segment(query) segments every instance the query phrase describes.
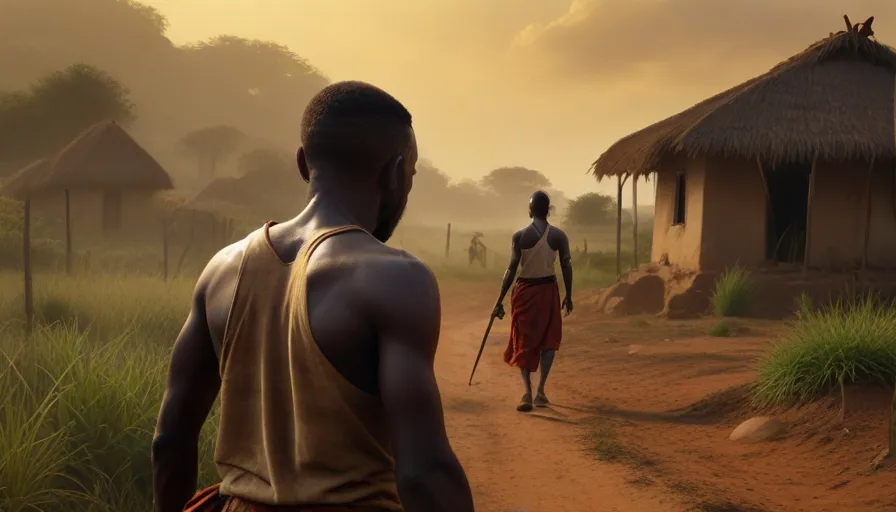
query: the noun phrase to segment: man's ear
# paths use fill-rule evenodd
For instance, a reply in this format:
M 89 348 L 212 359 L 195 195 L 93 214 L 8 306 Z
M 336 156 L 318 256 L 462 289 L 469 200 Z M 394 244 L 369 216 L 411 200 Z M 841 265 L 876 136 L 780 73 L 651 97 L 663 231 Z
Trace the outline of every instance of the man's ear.
M 303 147 L 300 147 L 297 151 L 296 160 L 297 158 L 297 163 L 301 176 L 306 183 L 310 183 L 310 170 L 307 161 L 306 155 Z
M 382 170 L 380 177 L 380 186 L 383 191 L 392 191 L 399 190 L 404 184 L 404 157 L 401 155 L 396 155 L 389 160 Z

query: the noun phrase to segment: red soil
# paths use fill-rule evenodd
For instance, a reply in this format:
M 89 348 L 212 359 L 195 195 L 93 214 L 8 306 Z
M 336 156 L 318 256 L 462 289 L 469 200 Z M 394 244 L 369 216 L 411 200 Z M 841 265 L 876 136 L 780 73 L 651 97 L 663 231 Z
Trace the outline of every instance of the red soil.
M 727 435 L 742 421 L 755 414 L 740 387 L 754 380 L 753 364 L 786 325 L 769 321 L 736 322 L 737 334 L 734 338 L 712 338 L 705 335 L 712 320 L 673 321 L 647 316 L 616 318 L 588 312 L 589 298 L 580 295 L 576 311 L 564 321 L 564 343 L 557 357 L 547 393 L 555 405 L 526 415 L 513 410 L 522 393 L 518 372 L 505 365 L 500 357 L 507 340 L 508 321 L 497 322 L 471 388 L 466 383 L 498 285 L 443 283 L 443 332 L 436 366 L 452 443 L 470 478 L 479 512 L 638 511 L 896 511 L 896 472 L 891 465 L 872 472 L 870 462 L 886 446 L 889 393 L 878 390 L 853 390 L 848 394 L 845 418 L 840 422 L 840 396 L 822 400 L 801 409 L 778 412 L 788 427 L 783 440 L 749 445 L 730 442 Z M 590 448 L 596 436 L 605 438 L 603 451 L 613 451 L 617 462 L 601 462 L 602 451 Z

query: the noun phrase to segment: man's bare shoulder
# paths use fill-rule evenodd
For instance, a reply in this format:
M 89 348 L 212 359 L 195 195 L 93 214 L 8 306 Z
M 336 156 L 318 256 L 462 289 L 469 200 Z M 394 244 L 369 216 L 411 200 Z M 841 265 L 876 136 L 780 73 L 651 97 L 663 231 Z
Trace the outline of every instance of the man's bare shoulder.
M 419 259 L 406 251 L 388 246 L 363 233 L 348 233 L 328 240 L 317 249 L 309 270 L 309 278 L 312 273 L 326 273 L 337 279 L 349 282 L 356 291 L 372 291 L 379 293 L 401 286 L 405 283 L 436 285 L 435 276 L 429 267 Z
M 552 224 L 550 227 L 550 231 L 549 234 L 555 237 L 560 240 L 564 240 L 567 239 L 567 234 L 560 228 Z
M 439 303 L 439 292 L 437 279 L 431 268 L 418 258 L 403 250 L 382 246 L 377 250 L 372 250 L 360 260 L 353 274 L 352 284 L 359 296 L 377 312 L 383 314 L 385 309 L 411 312 L 430 308 Z
M 206 295 L 219 291 L 222 286 L 229 287 L 233 281 L 237 278 L 242 261 L 247 249 L 250 237 L 254 235 L 254 232 L 244 238 L 221 249 L 211 258 L 197 280 L 196 293 Z

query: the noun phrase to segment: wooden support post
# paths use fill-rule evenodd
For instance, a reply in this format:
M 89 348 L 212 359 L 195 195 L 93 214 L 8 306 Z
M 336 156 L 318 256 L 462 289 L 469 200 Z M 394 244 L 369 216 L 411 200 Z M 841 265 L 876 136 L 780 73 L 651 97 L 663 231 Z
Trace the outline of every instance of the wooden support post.
M 168 223 L 167 219 L 163 218 L 162 223 L 162 262 L 163 280 L 166 281 L 168 280 L 169 270 L 169 255 L 168 232 Z
M 621 238 L 622 214 L 622 193 L 624 184 L 628 177 L 627 175 L 624 180 L 622 175 L 617 175 L 617 209 L 616 244 L 616 275 L 621 277 Z
M 449 257 L 450 250 L 451 230 L 451 223 L 448 223 L 447 226 L 446 242 L 445 253 L 445 258 L 448 259 Z
M 584 242 L 584 254 L 587 255 L 588 253 L 588 244 L 587 239 L 584 239 L 583 244 Z
M 33 331 L 33 322 L 34 318 L 33 307 L 32 273 L 31 256 L 31 204 L 30 199 L 25 199 L 24 203 L 23 218 L 23 256 L 24 278 L 24 285 L 25 331 L 27 336 L 31 335 Z
M 813 157 L 810 170 L 809 185 L 807 203 L 806 226 L 804 257 L 802 271 L 803 278 L 807 277 L 809 262 L 810 264 L 812 224 L 813 214 L 812 208 L 814 196 L 817 170 L 817 155 Z
M 869 247 L 871 226 L 872 210 L 872 187 L 873 171 L 875 160 L 872 156 L 868 170 L 866 183 L 865 198 L 865 211 L 863 240 L 861 266 L 861 270 L 865 271 L 867 267 L 868 251 Z
M 633 173 L 632 177 L 633 181 L 632 190 L 632 196 L 633 204 L 632 202 L 633 226 L 633 243 L 632 264 L 632 268 L 638 268 L 638 214 L 637 207 L 638 209 L 637 194 L 637 175 Z
M 767 218 L 770 222 L 773 233 L 773 236 L 776 232 L 776 225 L 771 201 L 771 197 L 765 172 L 761 161 L 757 155 L 756 161 L 763 188 L 765 197 L 765 210 Z M 772 249 L 773 253 L 771 256 L 772 261 L 777 260 L 777 245 Z M 766 245 L 768 245 L 769 234 L 766 232 Z M 768 231 L 768 223 L 765 227 L 766 231 Z
M 70 199 L 70 193 L 68 189 L 64 189 L 65 227 L 66 258 L 66 274 L 72 274 L 72 245 L 71 222 Z

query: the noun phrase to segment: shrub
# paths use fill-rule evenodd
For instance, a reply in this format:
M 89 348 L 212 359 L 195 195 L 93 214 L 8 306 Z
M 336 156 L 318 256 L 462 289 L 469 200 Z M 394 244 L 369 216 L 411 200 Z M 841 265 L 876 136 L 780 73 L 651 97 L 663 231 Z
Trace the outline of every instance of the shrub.
M 733 335 L 732 330 L 728 323 L 724 322 L 718 322 L 712 326 L 708 332 L 709 335 L 715 337 L 729 337 Z
M 801 312 L 790 330 L 758 366 L 759 377 L 754 390 L 755 399 L 762 405 L 783 404 L 804 401 L 853 383 L 878 383 L 890 386 L 896 378 L 896 311 L 892 302 L 880 300 L 877 296 L 867 296 L 855 302 L 837 301 L 828 306 L 813 311 Z
M 754 294 L 755 288 L 752 275 L 748 270 L 736 264 L 734 267 L 725 271 L 717 280 L 712 298 L 713 314 L 718 317 L 730 317 L 743 316 L 747 311 Z

